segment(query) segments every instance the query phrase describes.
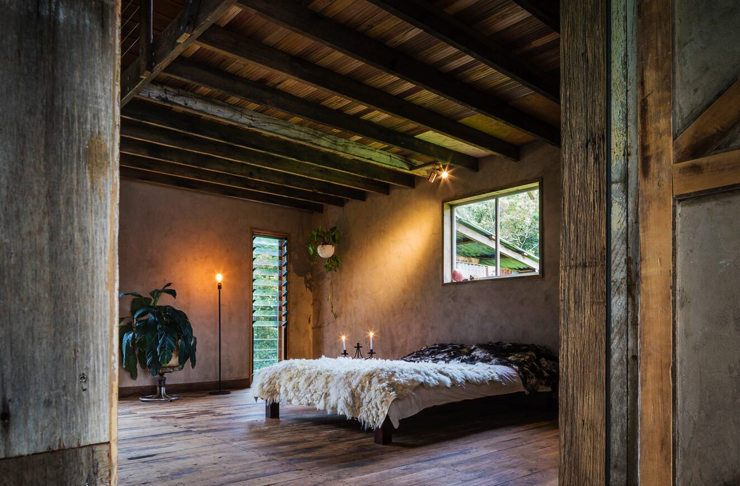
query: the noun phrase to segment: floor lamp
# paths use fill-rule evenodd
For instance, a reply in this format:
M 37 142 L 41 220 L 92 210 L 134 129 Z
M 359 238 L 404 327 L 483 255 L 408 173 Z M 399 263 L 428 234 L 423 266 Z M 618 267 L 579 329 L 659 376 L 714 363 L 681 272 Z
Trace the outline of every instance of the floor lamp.
M 211 395 L 226 395 L 230 394 L 230 391 L 222 390 L 221 369 L 221 297 L 222 281 L 223 277 L 220 273 L 216 275 L 216 279 L 218 283 L 218 316 L 219 338 L 219 363 L 218 390 L 208 393 Z

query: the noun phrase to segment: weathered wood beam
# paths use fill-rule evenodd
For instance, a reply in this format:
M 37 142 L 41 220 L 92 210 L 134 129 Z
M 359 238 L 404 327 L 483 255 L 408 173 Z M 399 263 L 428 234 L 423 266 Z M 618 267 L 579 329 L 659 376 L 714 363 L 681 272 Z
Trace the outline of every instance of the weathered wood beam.
M 187 0 L 184 10 L 165 29 L 153 42 L 151 57 L 141 54 L 134 63 L 129 66 L 121 76 L 121 107 L 125 106 L 142 88 L 148 84 L 188 47 L 193 44 L 196 38 L 221 17 L 234 5 L 236 0 Z
M 518 147 L 420 106 L 330 70 L 261 43 L 239 34 L 214 26 L 199 39 L 198 44 L 209 49 L 245 62 L 259 65 L 268 69 L 274 70 L 312 86 L 330 91 L 344 98 L 352 100 L 393 116 L 403 118 L 467 144 L 516 160 L 519 155 Z
M 221 185 L 203 181 L 178 177 L 129 167 L 121 167 L 120 173 L 122 177 L 174 187 L 226 196 L 249 201 L 263 203 L 316 212 L 323 212 L 323 205 L 315 203 L 257 192 L 229 186 Z
M 239 0 L 238 5 L 255 12 L 262 17 L 287 29 L 327 45 L 349 56 L 462 105 L 556 146 L 560 146 L 560 130 L 531 115 L 476 89 L 453 76 L 443 73 L 435 68 L 333 20 L 326 18 L 291 0 Z
M 287 139 L 345 156 L 382 166 L 410 172 L 413 165 L 407 158 L 393 153 L 307 127 L 214 99 L 198 95 L 189 91 L 152 83 L 139 93 L 139 97 L 194 114 L 207 117 L 282 138 Z
M 415 187 L 414 176 L 345 157 L 329 152 L 319 150 L 300 144 L 227 125 L 205 119 L 199 116 L 186 113 L 178 113 L 160 105 L 142 100 L 134 100 L 121 113 L 122 118 L 130 119 L 184 133 L 279 156 L 378 181 L 405 187 Z
M 197 84 L 222 93 L 276 109 L 280 111 L 389 145 L 407 150 L 416 154 L 435 159 L 441 162 L 470 168 L 477 164 L 477 158 L 431 143 L 409 135 L 386 128 L 372 122 L 303 99 L 226 72 L 220 72 L 206 66 L 181 58 L 172 63 L 166 70 L 166 74 L 181 80 Z
M 731 129 L 740 122 L 740 79 L 734 83 L 720 96 L 687 128 L 677 137 L 673 144 L 674 152 L 674 164 L 705 156 L 724 139 Z
M 268 169 L 280 171 L 309 178 L 371 192 L 383 194 L 390 194 L 389 184 L 308 164 L 261 152 L 185 134 L 175 131 L 142 123 L 137 121 L 123 119 L 121 125 L 121 136 L 132 138 L 157 144 L 244 163 Z
M 315 193 L 329 195 L 347 199 L 352 199 L 364 201 L 366 197 L 366 193 L 360 190 L 324 182 L 241 162 L 237 162 L 207 155 L 187 151 L 134 139 L 122 137 L 120 144 L 121 153 L 134 155 L 227 174 L 233 175 L 267 183 L 305 190 Z M 272 160 L 268 156 L 264 162 Z
M 715 154 L 697 159 L 679 163 L 673 165 L 673 195 L 678 198 L 686 196 L 693 193 L 718 189 L 740 185 L 740 149 Z
M 557 32 L 560 32 L 560 0 L 512 0 L 536 18 Z
M 442 9 L 424 0 L 367 0 L 371 3 L 431 35 L 443 42 L 527 87 L 533 91 L 559 104 L 560 92 L 559 79 L 526 62 L 508 49 L 493 41 L 464 22 L 447 13 Z
M 256 181 L 252 179 L 176 164 L 129 154 L 122 153 L 120 157 L 120 166 L 150 171 L 163 174 L 249 190 L 262 193 L 341 207 L 346 202 L 342 198 L 284 186 Z

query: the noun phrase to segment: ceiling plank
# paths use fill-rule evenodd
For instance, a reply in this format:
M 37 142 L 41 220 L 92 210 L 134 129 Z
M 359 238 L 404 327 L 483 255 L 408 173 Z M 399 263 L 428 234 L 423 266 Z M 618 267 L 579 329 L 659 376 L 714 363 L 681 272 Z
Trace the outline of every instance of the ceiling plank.
M 121 177 L 154 183 L 162 185 L 221 195 L 249 201 L 305 210 L 319 213 L 323 212 L 323 205 L 310 202 L 293 199 L 227 186 L 197 180 L 189 179 L 128 167 L 120 167 L 120 173 Z
M 388 129 L 372 122 L 303 99 L 226 72 L 220 72 L 201 64 L 182 58 L 172 63 L 166 71 L 167 75 L 233 96 L 275 109 L 305 119 L 412 152 L 438 161 L 476 170 L 478 162 L 477 158 L 451 150 L 446 148 L 394 130 Z
M 378 181 L 405 187 L 415 187 L 415 179 L 412 175 L 345 157 L 329 152 L 318 150 L 302 144 L 264 135 L 255 131 L 250 131 L 221 123 L 207 120 L 199 116 L 188 113 L 179 113 L 157 104 L 140 100 L 133 100 L 121 113 L 121 117 L 220 142 L 275 155 Z
M 556 32 L 560 32 L 560 0 L 512 0 L 536 18 L 551 28 Z
M 218 20 L 235 4 L 235 0 L 187 0 L 184 9 L 153 42 L 153 53 L 140 55 L 122 74 L 120 83 L 121 107 L 125 106 L 140 90 L 154 79 L 175 59 L 188 47 L 209 27 Z M 147 66 L 148 61 L 152 64 Z
M 304 190 L 285 187 L 280 185 L 261 182 L 246 178 L 187 166 L 179 164 L 175 164 L 153 159 L 122 153 L 120 157 L 120 166 L 150 171 L 168 175 L 240 188 L 258 192 L 318 203 L 342 207 L 345 203 L 345 199 Z
M 429 34 L 469 56 L 527 87 L 533 91 L 555 102 L 559 102 L 560 88 L 558 79 L 525 61 L 508 49 L 493 41 L 464 22 L 447 13 L 433 4 L 422 0 L 367 0 L 371 3 Z
M 721 95 L 687 128 L 674 140 L 674 163 L 678 163 L 708 155 L 726 136 L 734 126 L 740 123 L 740 80 L 736 81 Z
M 395 117 L 404 118 L 427 128 L 478 148 L 516 160 L 519 155 L 519 148 L 493 136 L 463 124 L 420 106 L 323 67 L 293 56 L 239 34 L 214 26 L 200 37 L 198 44 L 219 53 L 278 72 L 317 88 L 328 90 L 346 99 L 352 100 Z
M 304 126 L 293 123 L 211 98 L 198 95 L 189 91 L 152 83 L 139 93 L 139 97 L 171 107 L 175 107 L 197 115 L 205 116 L 264 133 L 295 141 L 367 162 L 406 171 L 410 171 L 413 164 L 405 157 Z
M 348 27 L 325 17 L 291 0 L 238 0 L 238 6 L 255 12 L 262 17 L 287 29 L 327 45 L 349 56 L 462 105 L 556 146 L 560 146 L 560 129 L 474 88 L 460 80 L 414 58 L 390 47 Z
M 134 155 L 211 171 L 233 175 L 267 183 L 305 190 L 310 192 L 363 201 L 366 200 L 366 193 L 360 190 L 315 180 L 240 162 L 236 162 L 212 156 L 187 151 L 134 139 L 122 137 L 120 144 L 121 153 Z
M 137 121 L 123 119 L 121 125 L 121 136 L 136 139 L 202 154 L 213 156 L 279 171 L 376 193 L 389 194 L 390 190 L 389 185 L 385 183 L 292 160 L 261 152 L 185 134 L 175 131 L 142 123 Z

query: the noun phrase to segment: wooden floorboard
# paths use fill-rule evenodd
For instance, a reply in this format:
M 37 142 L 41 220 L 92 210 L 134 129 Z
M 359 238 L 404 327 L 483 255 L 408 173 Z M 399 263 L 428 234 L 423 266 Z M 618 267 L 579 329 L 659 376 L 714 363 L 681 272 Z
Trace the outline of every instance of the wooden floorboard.
M 557 412 L 543 412 L 530 405 L 523 396 L 505 397 L 431 409 L 403 421 L 390 446 L 375 445 L 371 432 L 362 430 L 357 422 L 304 407 L 282 405 L 280 420 L 264 420 L 264 403 L 255 403 L 248 389 L 225 396 L 186 394 L 183 400 L 166 404 L 141 403 L 134 396 L 121 401 L 119 407 L 119 480 L 122 486 L 154 484 L 161 486 L 192 484 L 207 486 L 251 486 L 268 485 L 291 486 L 370 484 L 417 485 L 556 486 L 558 479 L 558 439 Z

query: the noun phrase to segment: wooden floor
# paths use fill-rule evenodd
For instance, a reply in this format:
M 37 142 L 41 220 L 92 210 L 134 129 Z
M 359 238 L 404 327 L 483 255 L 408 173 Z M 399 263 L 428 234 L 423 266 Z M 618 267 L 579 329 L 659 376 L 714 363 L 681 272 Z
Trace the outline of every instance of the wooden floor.
M 228 396 L 189 395 L 183 400 L 166 404 L 146 404 L 132 398 L 122 400 L 119 406 L 119 474 L 121 486 L 155 484 L 159 486 L 182 485 L 214 486 L 219 485 L 279 485 L 283 486 L 340 485 L 463 485 L 552 486 L 558 483 L 558 433 L 556 412 L 545 412 L 525 405 L 519 397 L 505 397 L 431 409 L 403 421 L 393 437 L 393 446 L 374 445 L 372 433 L 362 430 L 358 423 L 303 407 L 281 406 L 281 419 L 264 421 L 264 403 L 255 403 L 247 389 Z

